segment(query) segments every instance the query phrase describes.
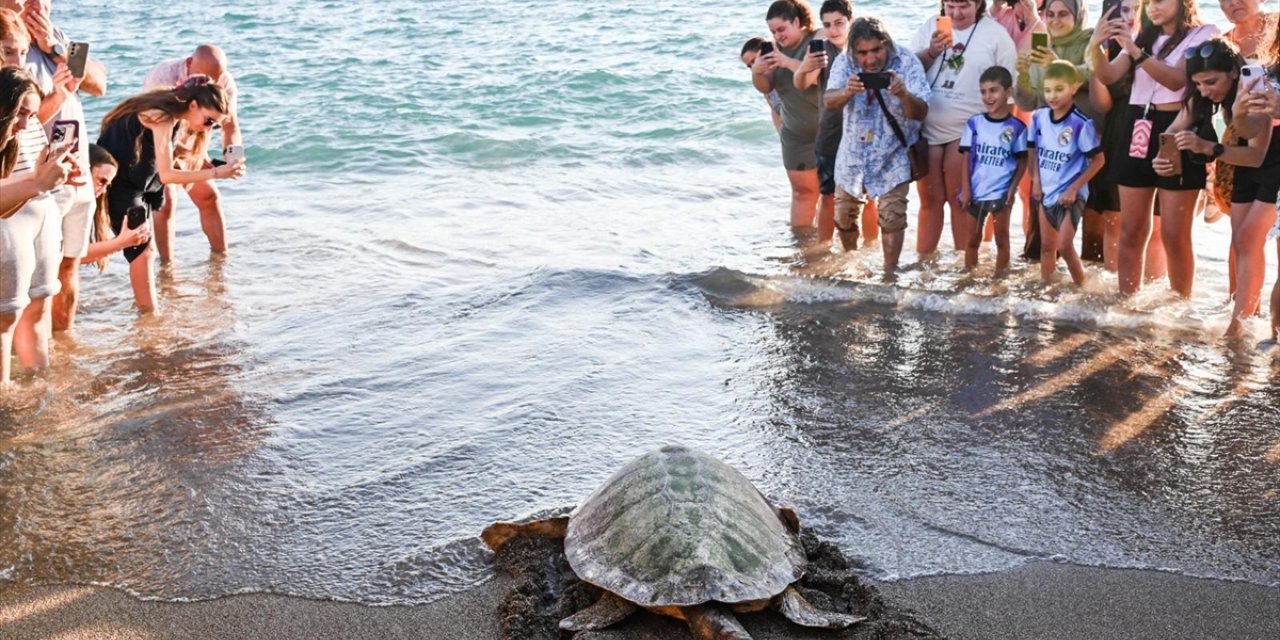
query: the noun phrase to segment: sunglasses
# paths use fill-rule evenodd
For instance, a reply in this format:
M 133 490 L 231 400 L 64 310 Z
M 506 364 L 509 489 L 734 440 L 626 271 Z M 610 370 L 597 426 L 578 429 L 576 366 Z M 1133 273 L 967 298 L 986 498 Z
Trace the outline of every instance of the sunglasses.
M 217 130 L 221 129 L 221 125 L 217 121 L 212 118 L 206 118 L 204 122 L 205 126 L 210 129 Z
M 1210 42 L 1195 48 L 1188 48 L 1184 53 L 1185 60 L 1191 60 L 1197 57 L 1207 59 L 1220 51 L 1220 48 L 1217 44 Z

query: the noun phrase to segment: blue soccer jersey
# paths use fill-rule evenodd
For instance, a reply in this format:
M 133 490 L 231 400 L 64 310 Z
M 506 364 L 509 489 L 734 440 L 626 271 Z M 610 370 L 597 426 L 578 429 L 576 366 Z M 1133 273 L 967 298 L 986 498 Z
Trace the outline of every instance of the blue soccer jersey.
M 1027 155 L 1028 147 L 1026 125 L 1011 115 L 1001 120 L 993 120 L 986 113 L 971 117 L 963 131 L 960 143 L 960 152 L 968 154 L 971 196 L 972 201 L 989 201 L 1005 199 L 1011 187 L 1019 158 Z
M 1038 164 L 1044 207 L 1056 206 L 1061 195 L 1087 168 L 1091 156 L 1101 151 L 1099 135 L 1091 119 L 1074 107 L 1061 121 L 1054 121 L 1052 111 L 1048 106 L 1034 111 L 1029 131 L 1029 146 L 1036 150 L 1035 157 Z M 1079 191 L 1078 198 L 1084 200 L 1088 198 L 1088 187 L 1086 183 Z

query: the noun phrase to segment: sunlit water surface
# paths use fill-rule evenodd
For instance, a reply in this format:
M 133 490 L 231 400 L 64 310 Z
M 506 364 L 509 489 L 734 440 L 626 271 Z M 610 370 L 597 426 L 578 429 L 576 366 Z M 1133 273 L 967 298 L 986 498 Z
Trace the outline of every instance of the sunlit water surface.
M 160 276 L 163 316 L 137 318 L 119 256 L 102 275 L 86 268 L 84 309 L 76 334 L 57 340 L 57 368 L 0 399 L 0 586 L 98 582 L 151 598 L 188 599 L 260 591 L 379 604 L 427 602 L 488 579 L 488 559 L 475 536 L 487 523 L 572 506 L 625 460 L 666 442 L 686 442 L 726 458 L 883 579 L 993 571 L 1044 557 L 1093 566 L 1141 567 L 1280 586 L 1280 364 L 1259 320 L 1246 344 L 1224 345 L 1226 224 L 1197 224 L 1201 282 L 1193 300 L 1180 302 L 1156 285 L 1127 303 L 1114 300 L 1114 278 L 1093 269 L 1086 289 L 1041 286 L 1033 268 L 996 281 L 987 269 L 962 277 L 954 253 L 921 265 L 911 253 L 897 282 L 880 282 L 876 245 L 849 257 L 803 253 L 786 227 L 787 190 L 767 112 L 734 55 L 744 37 L 763 32 L 763 6 L 652 1 L 595 5 L 502 0 L 476 9 L 440 2 L 243 1 L 224 5 L 146 0 L 128 8 L 102 1 L 58 4 L 56 16 L 72 36 L 90 41 L 113 75 L 109 97 L 88 103 L 94 120 L 137 87 L 148 65 L 209 39 L 228 48 L 240 85 L 252 173 L 226 189 L 232 253 L 213 261 L 189 203 L 182 202 L 177 263 Z M 877 8 L 904 42 L 929 11 L 919 3 L 892 1 Z

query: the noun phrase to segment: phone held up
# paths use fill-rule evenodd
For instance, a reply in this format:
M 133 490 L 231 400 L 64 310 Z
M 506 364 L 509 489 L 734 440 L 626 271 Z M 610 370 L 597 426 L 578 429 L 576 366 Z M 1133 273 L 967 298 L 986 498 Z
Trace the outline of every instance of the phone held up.
M 89 43 L 72 41 L 70 44 L 67 53 L 67 66 L 73 76 L 77 78 L 84 78 L 88 57 Z
M 859 80 L 863 85 L 866 90 L 886 90 L 890 85 L 892 77 L 890 73 L 882 72 L 874 73 L 862 72 L 858 74 Z
M 1049 34 L 1045 32 L 1033 32 L 1032 34 L 1031 45 L 1033 50 L 1044 49 L 1048 49 L 1050 45 L 1049 42 Z
M 150 211 L 146 206 L 136 205 L 126 209 L 126 224 L 129 229 L 136 229 L 145 224 L 149 217 Z
M 810 53 L 822 53 L 825 49 L 825 41 L 817 38 L 809 40 L 808 49 Z
M 1260 88 L 1258 85 L 1265 79 L 1266 75 L 1262 66 L 1255 64 L 1249 64 L 1241 68 L 1241 86 L 1246 91 L 1254 91 Z
M 766 41 L 760 45 L 759 55 L 763 56 L 774 52 L 774 43 Z
M 1168 160 L 1173 164 L 1173 175 L 1181 175 L 1183 171 L 1182 162 L 1182 154 L 1176 143 L 1176 134 L 1170 133 L 1160 133 L 1159 138 L 1158 157 Z
M 238 161 L 243 161 L 245 158 L 245 150 L 243 145 L 230 145 L 223 150 L 223 161 L 227 164 L 232 164 Z
M 949 37 L 953 36 L 953 24 L 950 16 L 943 15 L 937 18 L 937 31 Z
M 60 155 L 69 151 L 74 153 L 79 151 L 79 122 L 74 120 L 58 120 L 53 123 L 49 146 L 52 155 Z

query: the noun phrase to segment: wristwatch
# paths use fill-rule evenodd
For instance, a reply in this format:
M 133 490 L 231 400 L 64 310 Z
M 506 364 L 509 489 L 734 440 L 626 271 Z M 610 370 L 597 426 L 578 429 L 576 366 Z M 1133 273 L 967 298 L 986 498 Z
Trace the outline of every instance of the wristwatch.
M 62 43 L 55 41 L 49 52 L 50 56 L 56 58 L 66 58 L 66 49 Z
M 1225 153 L 1225 147 L 1220 143 L 1215 143 L 1212 148 L 1211 152 L 1210 157 L 1215 160 L 1221 156 Z

